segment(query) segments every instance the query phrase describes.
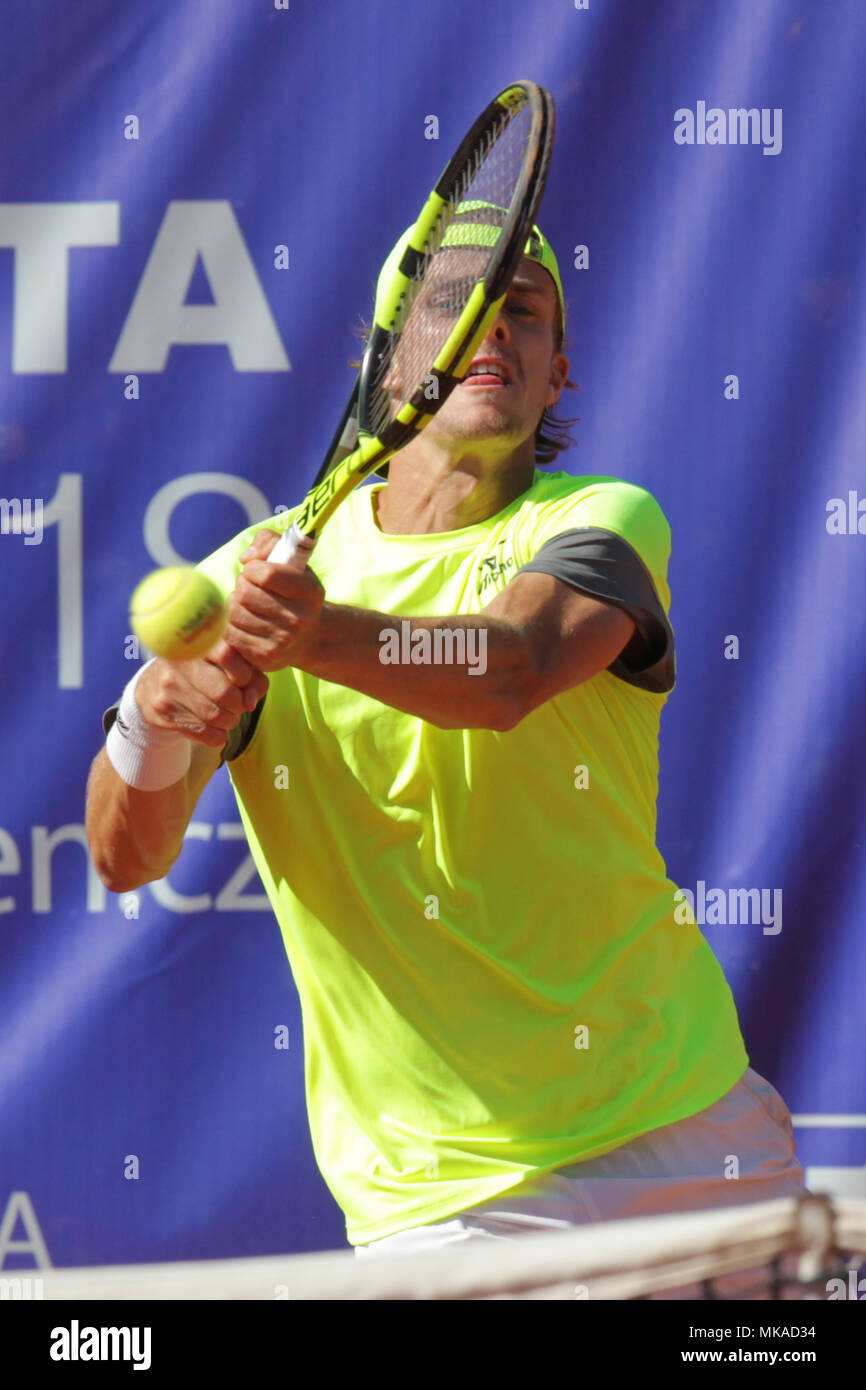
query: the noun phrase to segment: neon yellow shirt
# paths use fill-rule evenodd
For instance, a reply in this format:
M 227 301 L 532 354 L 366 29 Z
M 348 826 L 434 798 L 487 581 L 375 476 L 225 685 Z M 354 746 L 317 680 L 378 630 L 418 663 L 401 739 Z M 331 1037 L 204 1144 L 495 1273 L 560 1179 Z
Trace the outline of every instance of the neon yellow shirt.
M 698 926 L 675 922 L 675 886 L 655 845 L 659 715 L 667 697 L 638 688 L 608 671 L 545 703 L 509 731 L 444 730 L 352 690 L 290 668 L 274 675 L 252 742 L 229 766 L 249 844 L 281 929 L 302 1006 L 308 1112 L 316 1161 L 345 1218 L 353 1245 L 447 1217 L 519 1185 L 528 1176 L 598 1155 L 709 1106 L 734 1085 L 748 1064 L 730 989 Z M 600 527 L 626 540 L 642 558 L 666 612 L 669 528 L 652 495 L 626 482 L 536 471 L 532 486 L 499 514 L 456 532 L 405 536 L 380 532 L 367 485 L 354 493 L 325 528 L 311 560 L 329 600 L 405 617 L 478 613 L 547 540 L 573 527 Z M 228 594 L 256 525 L 219 550 L 201 565 Z M 267 524 L 281 530 L 292 515 L 284 513 Z

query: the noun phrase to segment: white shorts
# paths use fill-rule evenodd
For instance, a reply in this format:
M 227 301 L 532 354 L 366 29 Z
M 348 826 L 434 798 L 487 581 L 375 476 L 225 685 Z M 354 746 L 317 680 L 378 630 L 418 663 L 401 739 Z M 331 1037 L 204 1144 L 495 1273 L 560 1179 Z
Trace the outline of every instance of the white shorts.
M 777 1090 L 754 1071 L 748 1068 L 737 1084 L 717 1102 L 693 1116 L 652 1131 L 604 1155 L 531 1178 L 496 1199 L 435 1223 L 416 1226 L 354 1248 L 356 1256 L 409 1254 L 473 1240 L 501 1240 L 611 1220 L 712 1209 L 794 1196 L 804 1191 L 804 1171 L 796 1155 L 790 1112 Z M 725 1277 L 720 1293 L 731 1296 L 755 1283 L 755 1271 Z M 656 1297 L 684 1298 L 697 1296 L 692 1288 Z

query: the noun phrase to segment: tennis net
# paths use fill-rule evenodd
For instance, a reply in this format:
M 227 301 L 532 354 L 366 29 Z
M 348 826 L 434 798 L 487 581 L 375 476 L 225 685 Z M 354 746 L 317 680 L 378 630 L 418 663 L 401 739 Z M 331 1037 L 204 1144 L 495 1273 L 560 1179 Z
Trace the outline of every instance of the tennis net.
M 43 1299 L 68 1301 L 235 1300 L 488 1300 L 511 1299 L 575 1300 L 708 1299 L 825 1299 L 849 1296 L 840 1290 L 857 1284 L 856 1267 L 866 1256 L 866 1200 L 805 1194 L 799 1197 L 715 1211 L 610 1222 L 563 1233 L 524 1236 L 511 1240 L 474 1242 L 420 1254 L 357 1259 L 351 1252 L 40 1271 Z

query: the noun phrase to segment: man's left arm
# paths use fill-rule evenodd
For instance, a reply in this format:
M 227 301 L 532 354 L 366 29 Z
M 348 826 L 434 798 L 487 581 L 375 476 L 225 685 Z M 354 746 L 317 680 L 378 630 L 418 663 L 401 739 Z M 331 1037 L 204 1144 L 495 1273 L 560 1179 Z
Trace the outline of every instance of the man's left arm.
M 407 618 L 325 601 L 315 576 L 264 563 L 265 533 L 260 533 L 230 602 L 226 640 L 259 671 L 274 671 L 290 665 L 337 684 L 345 685 L 445 729 L 475 728 L 508 731 L 546 700 L 599 674 L 616 661 L 635 634 L 635 622 L 624 610 L 584 594 L 548 573 L 519 573 L 480 614 L 427 618 Z M 474 663 L 384 661 L 383 632 L 395 633 L 402 657 L 426 643 L 435 652 L 436 631 L 466 634 L 458 649 L 474 653 Z

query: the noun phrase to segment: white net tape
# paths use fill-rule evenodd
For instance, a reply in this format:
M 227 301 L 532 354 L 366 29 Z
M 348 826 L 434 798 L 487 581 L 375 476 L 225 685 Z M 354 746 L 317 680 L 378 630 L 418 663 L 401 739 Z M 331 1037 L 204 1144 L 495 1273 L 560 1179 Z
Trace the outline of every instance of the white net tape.
M 838 1273 L 840 1257 L 866 1258 L 866 1200 L 809 1195 L 717 1211 L 612 1222 L 563 1232 L 495 1242 L 483 1241 L 416 1255 L 356 1258 L 351 1251 L 282 1257 L 39 1271 L 45 1300 L 373 1300 L 566 1299 L 619 1300 L 636 1298 L 759 1267 L 783 1256 L 801 1280 L 822 1280 L 828 1271 Z M 760 1297 L 768 1298 L 766 1280 Z

